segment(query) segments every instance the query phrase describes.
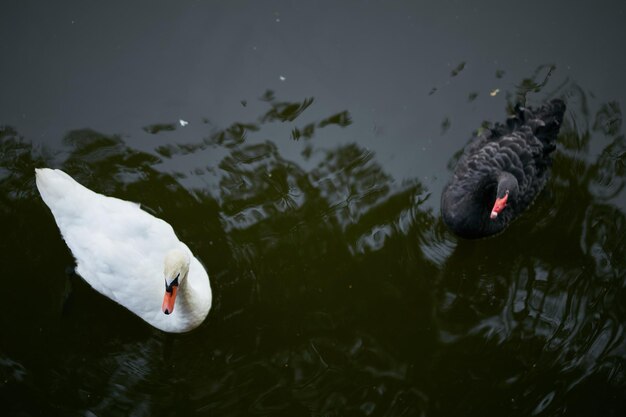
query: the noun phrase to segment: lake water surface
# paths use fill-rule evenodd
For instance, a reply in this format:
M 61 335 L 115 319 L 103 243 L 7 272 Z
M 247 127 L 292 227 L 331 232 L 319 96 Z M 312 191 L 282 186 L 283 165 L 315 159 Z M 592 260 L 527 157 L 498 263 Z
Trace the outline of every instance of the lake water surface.
M 4 416 L 626 416 L 626 144 L 622 110 L 626 102 L 626 3 L 619 1 L 440 2 L 376 1 L 314 2 L 285 1 L 61 2 L 5 0 L 0 7 L 0 246 L 3 289 L 0 346 L 0 397 Z M 93 290 L 73 272 L 73 258 L 34 185 L 34 167 L 61 168 L 95 191 L 136 202 L 170 224 L 204 264 L 211 278 L 214 300 L 208 319 L 197 329 L 184 335 L 164 334 Z M 505 118 L 516 101 L 534 106 L 558 96 L 568 105 L 549 182 L 532 207 L 499 237 L 475 241 L 459 240 L 444 227 L 439 214 L 439 197 L 459 153 L 473 133 Z

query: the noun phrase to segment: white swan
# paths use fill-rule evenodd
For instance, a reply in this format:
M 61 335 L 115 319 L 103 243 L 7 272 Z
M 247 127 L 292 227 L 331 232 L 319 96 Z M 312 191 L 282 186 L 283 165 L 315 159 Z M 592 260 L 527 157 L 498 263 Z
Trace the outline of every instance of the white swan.
M 76 272 L 86 280 L 94 289 L 125 307 L 153 326 L 164 331 L 177 333 L 189 331 L 201 324 L 210 310 L 212 297 L 208 275 L 203 267 L 185 244 L 179 241 L 170 225 L 140 209 L 138 204 L 98 194 L 81 185 L 63 171 L 44 168 L 35 170 L 37 187 L 44 201 L 50 209 L 65 241 L 76 259 Z

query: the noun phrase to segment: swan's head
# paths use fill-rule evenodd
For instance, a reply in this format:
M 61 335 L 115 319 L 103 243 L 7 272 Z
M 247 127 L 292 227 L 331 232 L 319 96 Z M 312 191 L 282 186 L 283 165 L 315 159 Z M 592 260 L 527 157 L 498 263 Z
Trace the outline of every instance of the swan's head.
M 163 312 L 167 315 L 172 313 L 173 311 L 176 298 L 179 287 L 188 274 L 190 260 L 188 254 L 179 249 L 173 249 L 168 252 L 165 257 L 164 263 L 165 293 L 162 306 Z
M 490 220 L 495 220 L 498 216 L 507 206 L 509 204 L 517 198 L 518 189 L 518 181 L 511 173 L 504 172 L 498 176 L 498 184 L 496 193 L 496 197 L 490 216 Z

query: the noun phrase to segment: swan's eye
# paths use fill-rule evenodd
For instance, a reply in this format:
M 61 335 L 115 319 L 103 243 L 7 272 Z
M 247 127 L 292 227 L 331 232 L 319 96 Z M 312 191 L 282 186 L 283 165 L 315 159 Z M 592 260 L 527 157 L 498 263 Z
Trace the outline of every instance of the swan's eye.
M 179 280 L 178 282 L 179 276 L 181 274 L 178 274 L 176 278 L 168 285 L 166 281 L 165 285 L 166 287 L 166 292 L 170 293 L 173 291 L 173 287 L 177 287 L 179 284 Z

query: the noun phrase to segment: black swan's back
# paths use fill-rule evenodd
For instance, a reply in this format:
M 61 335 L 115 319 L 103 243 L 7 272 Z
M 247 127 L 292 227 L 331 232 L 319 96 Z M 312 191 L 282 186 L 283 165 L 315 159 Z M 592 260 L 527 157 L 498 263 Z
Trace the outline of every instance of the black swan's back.
M 508 118 L 505 124 L 496 124 L 493 128 L 471 141 L 456 165 L 453 177 L 443 191 L 441 205 L 443 220 L 454 233 L 464 238 L 479 238 L 499 233 L 516 217 L 532 203 L 547 181 L 551 159 L 550 154 L 556 149 L 556 141 L 565 111 L 565 105 L 563 101 L 556 99 L 536 109 L 517 106 L 514 115 Z M 515 184 L 510 199 L 501 214 L 494 218 L 490 216 L 499 189 L 508 187 L 513 181 Z M 502 186 L 504 179 L 508 180 L 507 187 Z

